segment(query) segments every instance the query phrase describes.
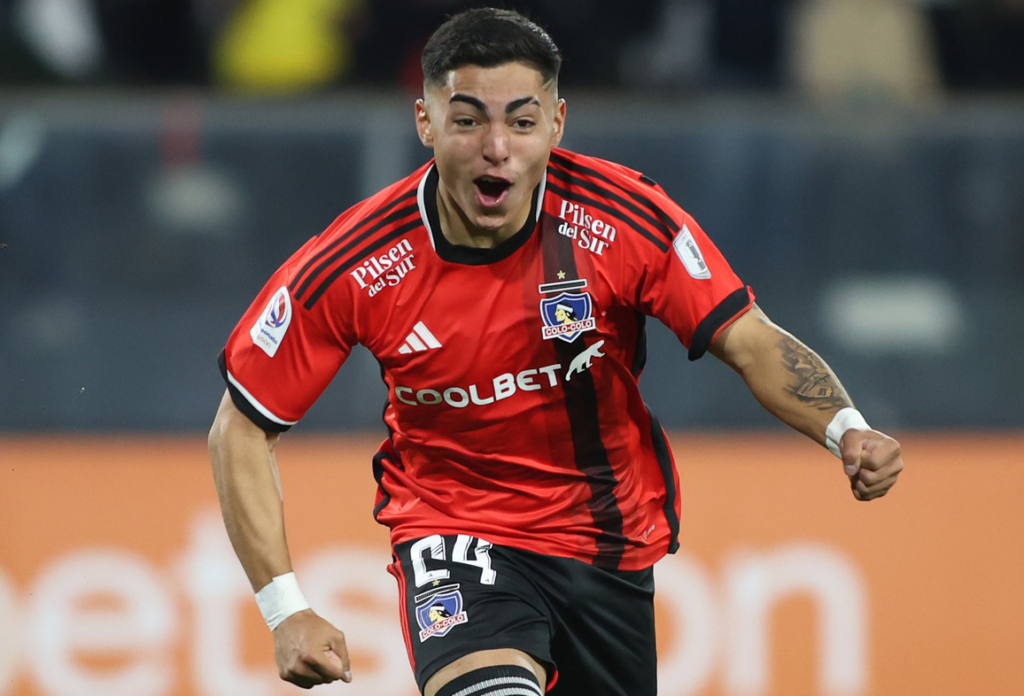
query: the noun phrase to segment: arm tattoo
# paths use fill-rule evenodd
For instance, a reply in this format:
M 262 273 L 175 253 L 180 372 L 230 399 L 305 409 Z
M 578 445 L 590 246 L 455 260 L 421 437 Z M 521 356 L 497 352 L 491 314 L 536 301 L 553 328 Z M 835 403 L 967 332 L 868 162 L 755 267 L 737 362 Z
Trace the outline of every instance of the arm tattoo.
M 795 381 L 786 385 L 786 391 L 803 403 L 824 411 L 834 411 L 848 406 L 852 406 L 852 402 L 838 379 L 821 358 L 806 346 L 789 334 L 781 333 L 781 337 L 777 345 L 781 352 L 785 368 L 796 377 Z

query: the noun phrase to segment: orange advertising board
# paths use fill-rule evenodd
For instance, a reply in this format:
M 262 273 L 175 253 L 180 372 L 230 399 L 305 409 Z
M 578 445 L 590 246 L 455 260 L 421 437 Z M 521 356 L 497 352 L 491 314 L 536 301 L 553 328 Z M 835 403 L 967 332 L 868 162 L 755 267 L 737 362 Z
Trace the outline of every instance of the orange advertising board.
M 682 477 L 682 550 L 656 567 L 661 696 L 843 695 L 866 696 L 1017 695 L 1024 688 L 1024 436 L 906 436 L 903 440 L 907 470 L 889 497 L 867 504 L 852 499 L 838 461 L 810 442 L 790 434 L 712 435 L 677 434 L 672 439 Z M 269 636 L 221 525 L 202 435 L 174 438 L 0 438 L 0 696 L 273 696 L 299 692 L 276 678 Z M 390 560 L 387 532 L 370 518 L 374 488 L 369 462 L 377 440 L 363 437 L 286 436 L 279 450 L 292 555 L 304 592 L 314 607 L 346 632 L 353 658 L 354 683 L 318 687 L 315 694 L 413 696 L 415 691 L 399 629 L 396 586 L 384 568 Z

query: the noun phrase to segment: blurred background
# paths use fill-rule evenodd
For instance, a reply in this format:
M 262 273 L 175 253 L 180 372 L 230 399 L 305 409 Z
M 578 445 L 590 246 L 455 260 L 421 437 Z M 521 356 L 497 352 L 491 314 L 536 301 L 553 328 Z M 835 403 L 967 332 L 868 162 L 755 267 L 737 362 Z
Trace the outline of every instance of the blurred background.
M 1024 0 L 508 0 L 547 28 L 566 54 L 559 90 L 570 106 L 565 147 L 620 162 L 653 177 L 703 225 L 772 318 L 823 354 L 873 425 L 902 437 L 911 467 L 891 497 L 865 507 L 854 504 L 826 453 L 775 424 L 732 372 L 711 358 L 690 364 L 674 336 L 652 321 L 642 393 L 670 432 L 683 475 L 684 551 L 658 565 L 663 693 L 669 696 L 1024 694 L 1019 625 L 1024 624 L 1024 516 L 1024 177 Z M 0 0 L 0 296 L 7 309 L 0 326 L 0 696 L 256 696 L 291 693 L 275 681 L 267 637 L 218 519 L 203 443 L 223 388 L 215 359 L 239 317 L 275 267 L 344 210 L 429 158 L 414 134 L 412 102 L 421 88 L 419 49 L 448 14 L 485 3 L 435 0 Z M 357 683 L 325 694 L 412 694 L 394 613 L 386 532 L 372 523 L 369 458 L 383 431 L 379 409 L 386 395 L 375 359 L 359 348 L 281 451 L 294 549 L 310 597 L 361 643 L 355 649 Z
M 536 0 L 516 5 L 547 26 L 566 54 L 561 92 L 571 106 L 565 146 L 639 168 L 660 183 L 701 223 L 757 294 L 764 310 L 830 360 L 863 410 L 885 427 L 1017 427 L 1023 424 L 1024 256 L 1024 0 Z M 0 333 L 0 431 L 181 431 L 207 428 L 222 386 L 214 361 L 230 329 L 272 270 L 341 211 L 429 158 L 414 134 L 411 103 L 422 81 L 417 57 L 427 36 L 448 14 L 475 3 L 423 0 L 0 0 L 0 292 L 9 305 Z M 776 428 L 729 371 L 709 360 L 688 366 L 673 336 L 655 326 L 643 392 L 668 428 Z M 380 430 L 379 405 L 385 394 L 374 359 L 358 351 L 300 428 Z

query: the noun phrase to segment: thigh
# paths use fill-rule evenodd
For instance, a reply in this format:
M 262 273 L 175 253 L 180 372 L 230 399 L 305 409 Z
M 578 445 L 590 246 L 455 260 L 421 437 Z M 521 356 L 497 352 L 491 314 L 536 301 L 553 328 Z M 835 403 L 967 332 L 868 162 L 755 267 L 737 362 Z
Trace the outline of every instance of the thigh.
M 566 602 L 560 606 L 555 619 L 556 628 L 552 640 L 552 658 L 556 664 L 558 676 L 549 694 L 554 696 L 654 696 L 657 692 L 653 569 L 634 572 L 609 571 L 566 559 L 571 568 L 567 573 Z
M 417 683 L 422 691 L 427 680 L 438 670 L 470 654 L 487 650 L 514 649 L 530 655 L 550 671 L 552 663 L 550 648 L 552 630 L 550 616 L 515 552 L 467 535 L 434 535 L 395 545 L 393 552 L 394 562 L 387 568 L 398 580 L 403 634 Z

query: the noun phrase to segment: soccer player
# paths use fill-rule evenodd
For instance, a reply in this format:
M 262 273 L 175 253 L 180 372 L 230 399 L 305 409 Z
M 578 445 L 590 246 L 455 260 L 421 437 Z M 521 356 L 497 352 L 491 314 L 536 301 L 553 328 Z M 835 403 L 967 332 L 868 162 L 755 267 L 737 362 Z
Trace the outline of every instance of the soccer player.
M 626 167 L 558 148 L 566 121 L 566 105 L 557 92 L 560 52 L 544 30 L 510 10 L 478 9 L 455 15 L 436 31 L 423 51 L 424 95 L 415 105 L 415 126 L 433 161 L 344 213 L 321 234 L 308 241 L 273 275 L 230 337 L 219 361 L 228 386 L 210 434 L 211 460 L 227 530 L 272 633 L 281 677 L 302 687 L 352 678 L 344 634 L 312 611 L 303 598 L 289 560 L 275 457 L 279 434 L 298 422 L 359 342 L 379 360 L 389 396 L 383 417 L 389 433 L 372 462 L 379 493 L 372 514 L 391 531 L 403 633 L 418 686 L 426 696 L 522 694 L 653 696 L 656 692 L 652 565 L 678 546 L 678 476 L 663 428 L 642 401 L 636 382 L 645 362 L 644 318 L 654 315 L 675 332 L 694 360 L 709 351 L 737 371 L 767 410 L 841 459 L 855 499 L 871 500 L 887 493 L 903 467 L 898 442 L 868 426 L 829 367 L 804 344 L 771 322 L 698 224 L 652 180 Z

